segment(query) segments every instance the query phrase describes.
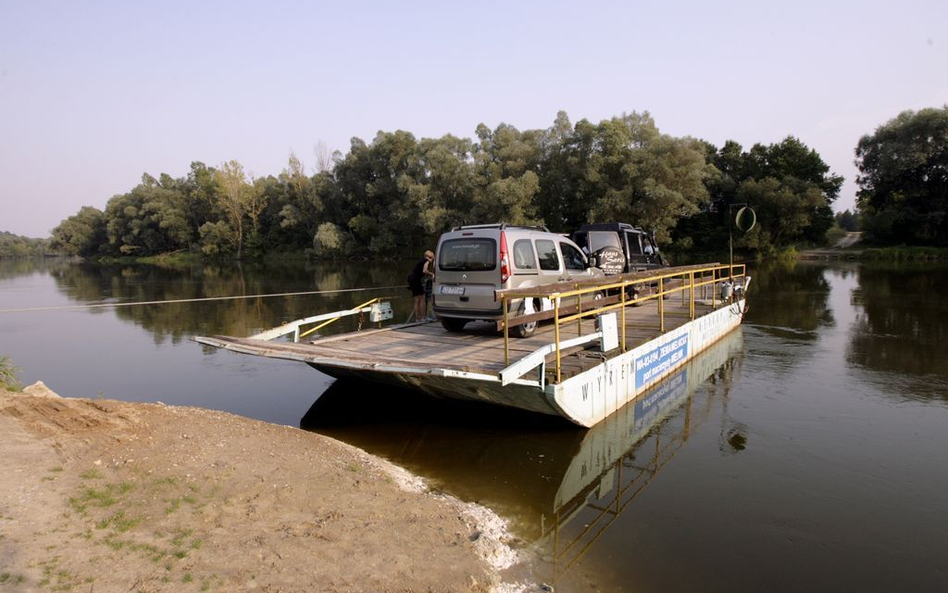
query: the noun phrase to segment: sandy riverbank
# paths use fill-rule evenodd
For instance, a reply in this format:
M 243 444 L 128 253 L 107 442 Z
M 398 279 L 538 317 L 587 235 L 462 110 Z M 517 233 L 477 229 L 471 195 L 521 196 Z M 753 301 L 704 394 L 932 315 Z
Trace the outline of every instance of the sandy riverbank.
M 310 592 L 323 591 L 504 591 L 536 589 L 503 583 L 505 570 L 518 561 L 517 552 L 508 545 L 503 521 L 486 509 L 428 491 L 421 480 L 356 448 L 316 434 L 204 409 L 58 397 L 39 385 L 25 393 L 0 393 L 0 591 L 60 591 L 105 592 L 222 591 Z

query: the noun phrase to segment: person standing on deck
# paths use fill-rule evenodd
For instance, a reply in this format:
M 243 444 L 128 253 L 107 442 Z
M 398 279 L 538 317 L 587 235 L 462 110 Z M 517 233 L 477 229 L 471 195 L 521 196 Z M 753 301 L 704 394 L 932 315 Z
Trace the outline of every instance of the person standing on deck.
M 426 251 L 426 262 L 423 268 L 423 282 L 425 293 L 425 319 L 433 322 L 436 318 L 432 315 L 429 315 L 429 306 L 432 301 L 433 281 L 435 276 L 433 258 L 434 260 L 434 254 L 430 251 Z M 429 259 L 428 254 L 432 254 Z
M 414 301 L 414 315 L 416 321 L 425 321 L 427 316 L 426 292 L 425 285 L 427 278 L 434 276 L 433 270 L 429 264 L 434 260 L 434 254 L 431 250 L 427 250 L 421 260 L 417 262 L 412 271 L 408 277 L 408 286 L 412 293 Z

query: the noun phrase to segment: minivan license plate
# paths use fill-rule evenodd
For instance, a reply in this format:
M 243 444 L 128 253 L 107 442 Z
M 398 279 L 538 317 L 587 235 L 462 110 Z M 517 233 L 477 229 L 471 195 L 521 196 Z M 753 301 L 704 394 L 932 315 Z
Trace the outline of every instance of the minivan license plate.
M 465 287 L 459 286 L 441 286 L 440 290 L 441 294 L 450 295 L 463 295 L 465 291 Z

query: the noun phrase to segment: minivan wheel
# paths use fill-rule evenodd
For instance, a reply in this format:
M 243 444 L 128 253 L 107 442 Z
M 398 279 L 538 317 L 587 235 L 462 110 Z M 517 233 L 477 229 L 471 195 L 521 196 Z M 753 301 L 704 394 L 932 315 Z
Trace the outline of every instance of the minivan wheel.
M 532 336 L 535 332 L 538 324 L 537 320 L 520 325 L 511 328 L 511 334 L 518 338 L 526 338 Z
M 450 332 L 456 333 L 462 331 L 466 324 L 467 324 L 468 320 L 455 318 L 441 317 L 440 321 L 444 329 Z

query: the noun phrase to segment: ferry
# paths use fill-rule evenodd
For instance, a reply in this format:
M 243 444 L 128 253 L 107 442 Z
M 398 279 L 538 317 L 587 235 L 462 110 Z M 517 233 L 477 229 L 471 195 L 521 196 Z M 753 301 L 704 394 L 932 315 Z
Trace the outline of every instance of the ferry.
M 334 378 L 353 378 L 407 386 L 435 396 L 479 401 L 559 416 L 584 427 L 594 426 L 612 415 L 739 326 L 746 310 L 746 295 L 751 279 L 744 265 L 710 264 L 678 267 L 528 288 L 497 290 L 494 296 L 506 313 L 511 302 L 528 298 L 542 301 L 540 311 L 525 315 L 505 314 L 502 321 L 471 323 L 462 332 L 449 332 L 439 324 L 426 321 L 385 326 L 393 317 L 391 303 L 377 298 L 348 310 L 327 313 L 293 321 L 248 337 L 214 336 L 193 338 L 202 344 L 245 354 L 303 362 Z M 354 315 L 367 316 L 373 327 L 354 332 L 306 339 L 318 330 L 339 319 Z M 509 329 L 530 321 L 542 321 L 534 334 L 527 338 L 512 338 Z M 632 289 L 644 286 L 655 287 L 646 295 Z

